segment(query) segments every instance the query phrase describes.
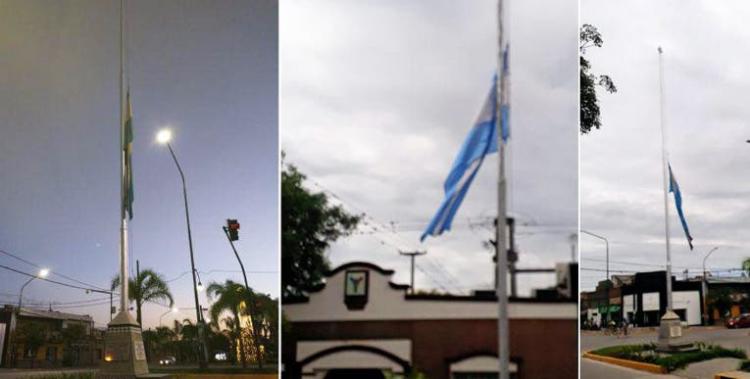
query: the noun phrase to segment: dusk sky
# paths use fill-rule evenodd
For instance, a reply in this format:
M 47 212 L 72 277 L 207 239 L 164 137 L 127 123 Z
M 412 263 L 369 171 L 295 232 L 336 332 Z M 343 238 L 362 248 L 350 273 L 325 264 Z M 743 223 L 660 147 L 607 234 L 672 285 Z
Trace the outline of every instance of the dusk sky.
M 127 5 L 128 61 L 134 121 L 134 218 L 130 224 L 131 272 L 138 258 L 141 268 L 153 268 L 167 279 L 181 313 L 164 317 L 164 321 L 195 317 L 180 177 L 166 148 L 153 142 L 159 127 L 172 127 L 174 148 L 187 177 L 196 264 L 204 283 L 229 279 L 242 282 L 240 269 L 221 228 L 227 218 L 237 218 L 242 225 L 237 245 L 248 273 L 249 285 L 260 292 L 278 296 L 278 164 L 277 107 L 278 8 L 275 1 L 128 1 Z M 0 214 L 0 249 L 52 270 L 51 279 L 70 282 L 57 273 L 106 289 L 118 270 L 119 218 L 119 111 L 118 107 L 119 1 L 36 1 L 4 0 L 0 2 Z M 109 322 L 107 295 L 86 293 L 36 280 L 26 288 L 24 303 L 62 311 L 91 314 L 99 327 Z M 16 304 L 24 276 L 0 269 L 0 303 Z M 166 308 L 148 303 L 144 309 L 144 327 L 153 327 Z M 0 264 L 35 273 L 37 268 L 0 254 Z M 202 293 L 201 305 L 208 305 Z
M 602 127 L 581 138 L 581 228 L 609 237 L 611 273 L 664 270 L 665 264 L 665 246 L 661 144 L 659 123 L 658 46 L 664 49 L 664 107 L 670 163 L 681 188 L 684 210 L 694 241 L 695 250 L 690 251 L 670 194 L 669 209 L 673 274 L 679 278 L 701 275 L 703 257 L 714 247 L 719 247 L 707 261 L 707 269 L 715 275 L 737 276 L 743 260 L 750 256 L 746 248 L 750 187 L 746 179 L 750 174 L 750 146 L 745 142 L 750 136 L 750 112 L 746 99 L 750 66 L 750 34 L 745 24 L 750 14 L 750 4 L 743 1 L 613 1 L 581 1 L 581 22 L 595 25 L 602 34 L 605 46 L 587 51 L 594 72 L 610 74 L 618 89 L 616 94 L 600 94 Z M 582 289 L 590 290 L 605 277 L 605 247 L 602 241 L 581 235 Z
M 328 252 L 333 266 L 362 259 L 397 271 L 395 281 L 408 284 L 409 260 L 398 255 L 398 250 L 428 250 L 428 256 L 417 258 L 416 289 L 435 289 L 457 293 L 492 287 L 494 271 L 490 252 L 481 243 L 493 236 L 492 220 L 496 214 L 497 154 L 487 158 L 454 221 L 454 230 L 420 244 L 419 236 L 443 199 L 442 186 L 452 162 L 485 100 L 497 62 L 496 0 L 457 3 L 453 1 L 408 2 L 398 1 L 328 1 L 282 2 L 281 7 L 281 135 L 287 161 L 309 176 L 311 190 L 328 190 L 352 213 L 364 212 L 371 216 L 355 235 L 340 240 Z M 577 1 L 534 0 L 512 3 L 509 29 L 511 45 L 511 118 L 509 210 L 520 222 L 517 245 L 521 253 L 519 267 L 548 267 L 571 259 L 570 235 L 577 231 L 577 101 Z M 534 288 L 554 285 L 553 275 L 534 275 L 518 278 L 522 295 Z

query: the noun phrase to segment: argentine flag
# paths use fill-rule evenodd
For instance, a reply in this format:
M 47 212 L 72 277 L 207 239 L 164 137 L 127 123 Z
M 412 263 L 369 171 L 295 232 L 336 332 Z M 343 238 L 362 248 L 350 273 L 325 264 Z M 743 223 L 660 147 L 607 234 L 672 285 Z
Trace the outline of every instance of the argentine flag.
M 682 199 L 680 189 L 675 177 L 672 172 L 671 165 L 668 164 L 669 176 L 669 192 L 674 194 L 676 208 L 691 251 L 694 248 L 692 243 L 693 239 L 691 235 L 683 212 L 682 207 Z
M 428 235 L 437 236 L 450 229 L 454 217 L 463 200 L 486 155 L 498 151 L 497 130 L 497 77 L 495 76 L 487 98 L 476 121 L 462 145 L 460 150 L 444 183 L 445 197 L 436 213 L 421 236 L 420 241 L 424 241 Z M 507 106 L 503 104 L 501 119 L 503 123 L 501 128 L 503 140 L 507 141 L 509 134 L 507 126 Z M 505 58 L 503 73 L 507 72 L 507 58 Z

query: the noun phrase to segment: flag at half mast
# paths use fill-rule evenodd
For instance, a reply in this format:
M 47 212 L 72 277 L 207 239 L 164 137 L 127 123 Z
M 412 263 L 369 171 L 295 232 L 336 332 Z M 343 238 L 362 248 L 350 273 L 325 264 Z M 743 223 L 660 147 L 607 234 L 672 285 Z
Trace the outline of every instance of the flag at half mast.
M 129 90 L 128 89 L 126 97 L 126 113 L 122 128 L 122 152 L 123 156 L 122 201 L 122 211 L 123 217 L 127 214 L 130 220 L 133 218 L 133 203 L 134 197 L 132 163 L 132 147 L 133 141 L 132 118 L 132 113 Z
M 683 212 L 682 205 L 682 198 L 679 186 L 675 177 L 673 174 L 670 163 L 668 164 L 669 176 L 669 192 L 673 193 L 675 200 L 675 205 L 686 237 L 691 250 L 694 248 L 692 243 L 693 239 L 691 235 Z
M 463 143 L 460 150 L 444 183 L 445 196 L 436 213 L 421 236 L 420 241 L 424 241 L 429 236 L 437 236 L 450 229 L 454 217 L 458 210 L 486 155 L 499 151 L 497 134 L 498 128 L 497 76 L 495 76 L 490 91 L 477 119 Z M 500 125 L 501 135 L 504 142 L 509 138 L 508 113 L 509 108 L 507 104 L 500 104 Z M 503 55 L 503 65 L 502 76 L 508 75 L 507 54 L 508 49 L 506 48 Z

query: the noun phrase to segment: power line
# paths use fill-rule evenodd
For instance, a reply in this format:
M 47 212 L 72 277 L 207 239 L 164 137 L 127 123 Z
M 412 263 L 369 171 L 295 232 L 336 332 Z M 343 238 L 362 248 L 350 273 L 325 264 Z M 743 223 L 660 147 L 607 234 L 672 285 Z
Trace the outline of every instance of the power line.
M 103 288 L 92 284 L 81 281 L 63 274 L 53 271 L 49 273 L 64 278 L 82 285 L 89 286 L 100 290 L 104 290 Z M 32 266 L 36 268 L 42 268 L 41 266 L 35 263 L 31 262 L 16 255 L 0 249 L 0 254 L 3 254 L 22 262 Z

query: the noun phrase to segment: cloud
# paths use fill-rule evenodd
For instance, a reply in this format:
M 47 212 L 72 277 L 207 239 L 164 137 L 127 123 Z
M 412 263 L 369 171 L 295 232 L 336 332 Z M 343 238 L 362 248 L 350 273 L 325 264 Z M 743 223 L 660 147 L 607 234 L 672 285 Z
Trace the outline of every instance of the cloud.
M 497 157 L 488 158 L 456 218 L 455 231 L 420 245 L 418 237 L 442 199 L 442 182 L 487 93 L 497 62 L 496 1 L 477 1 L 458 6 L 453 2 L 379 2 L 318 1 L 281 3 L 281 140 L 288 159 L 319 185 L 336 193 L 353 212 L 364 211 L 384 225 L 379 233 L 352 236 L 337 243 L 329 253 L 334 265 L 353 260 L 368 260 L 397 270 L 397 281 L 408 282 L 408 259 L 398 256 L 398 249 L 428 249 L 428 256 L 418 258 L 417 286 L 421 288 L 446 288 L 456 291 L 490 287 L 494 279 L 490 252 L 481 245 L 494 233 L 486 227 L 469 226 L 490 220 L 495 216 Z M 511 25 L 512 117 L 513 133 L 509 157 L 511 210 L 526 226 L 519 227 L 520 266 L 547 266 L 570 259 L 569 235 L 577 229 L 577 2 L 544 0 L 513 3 Z M 537 286 L 553 284 L 550 275 L 519 279 L 524 294 Z M 550 12 L 536 12 L 542 6 Z
M 581 227 L 606 236 L 612 241 L 611 260 L 637 263 L 613 265 L 621 270 L 660 270 L 665 263 L 663 180 L 661 168 L 661 138 L 659 126 L 658 68 L 656 46 L 664 46 L 664 110 L 669 159 L 681 187 L 687 220 L 694 238 L 695 250 L 689 251 L 670 196 L 669 201 L 672 258 L 676 273 L 685 269 L 691 270 L 691 275 L 699 273 L 705 253 L 715 245 L 721 248 L 707 261 L 709 269 L 736 268 L 750 254 L 744 249 L 750 191 L 750 182 L 743 179 L 749 175 L 750 145 L 746 144 L 750 131 L 747 124 L 750 114 L 744 103 L 750 59 L 745 21 L 750 14 L 750 6 L 738 0 L 719 3 L 702 1 L 629 2 L 587 1 L 581 2 L 581 22 L 594 24 L 603 33 L 604 47 L 587 52 L 595 72 L 611 74 L 619 90 L 615 95 L 601 94 L 602 129 L 581 138 Z M 603 268 L 603 247 L 599 241 L 585 237 L 582 241 L 582 267 Z M 605 274 L 584 270 L 582 288 L 591 289 Z

